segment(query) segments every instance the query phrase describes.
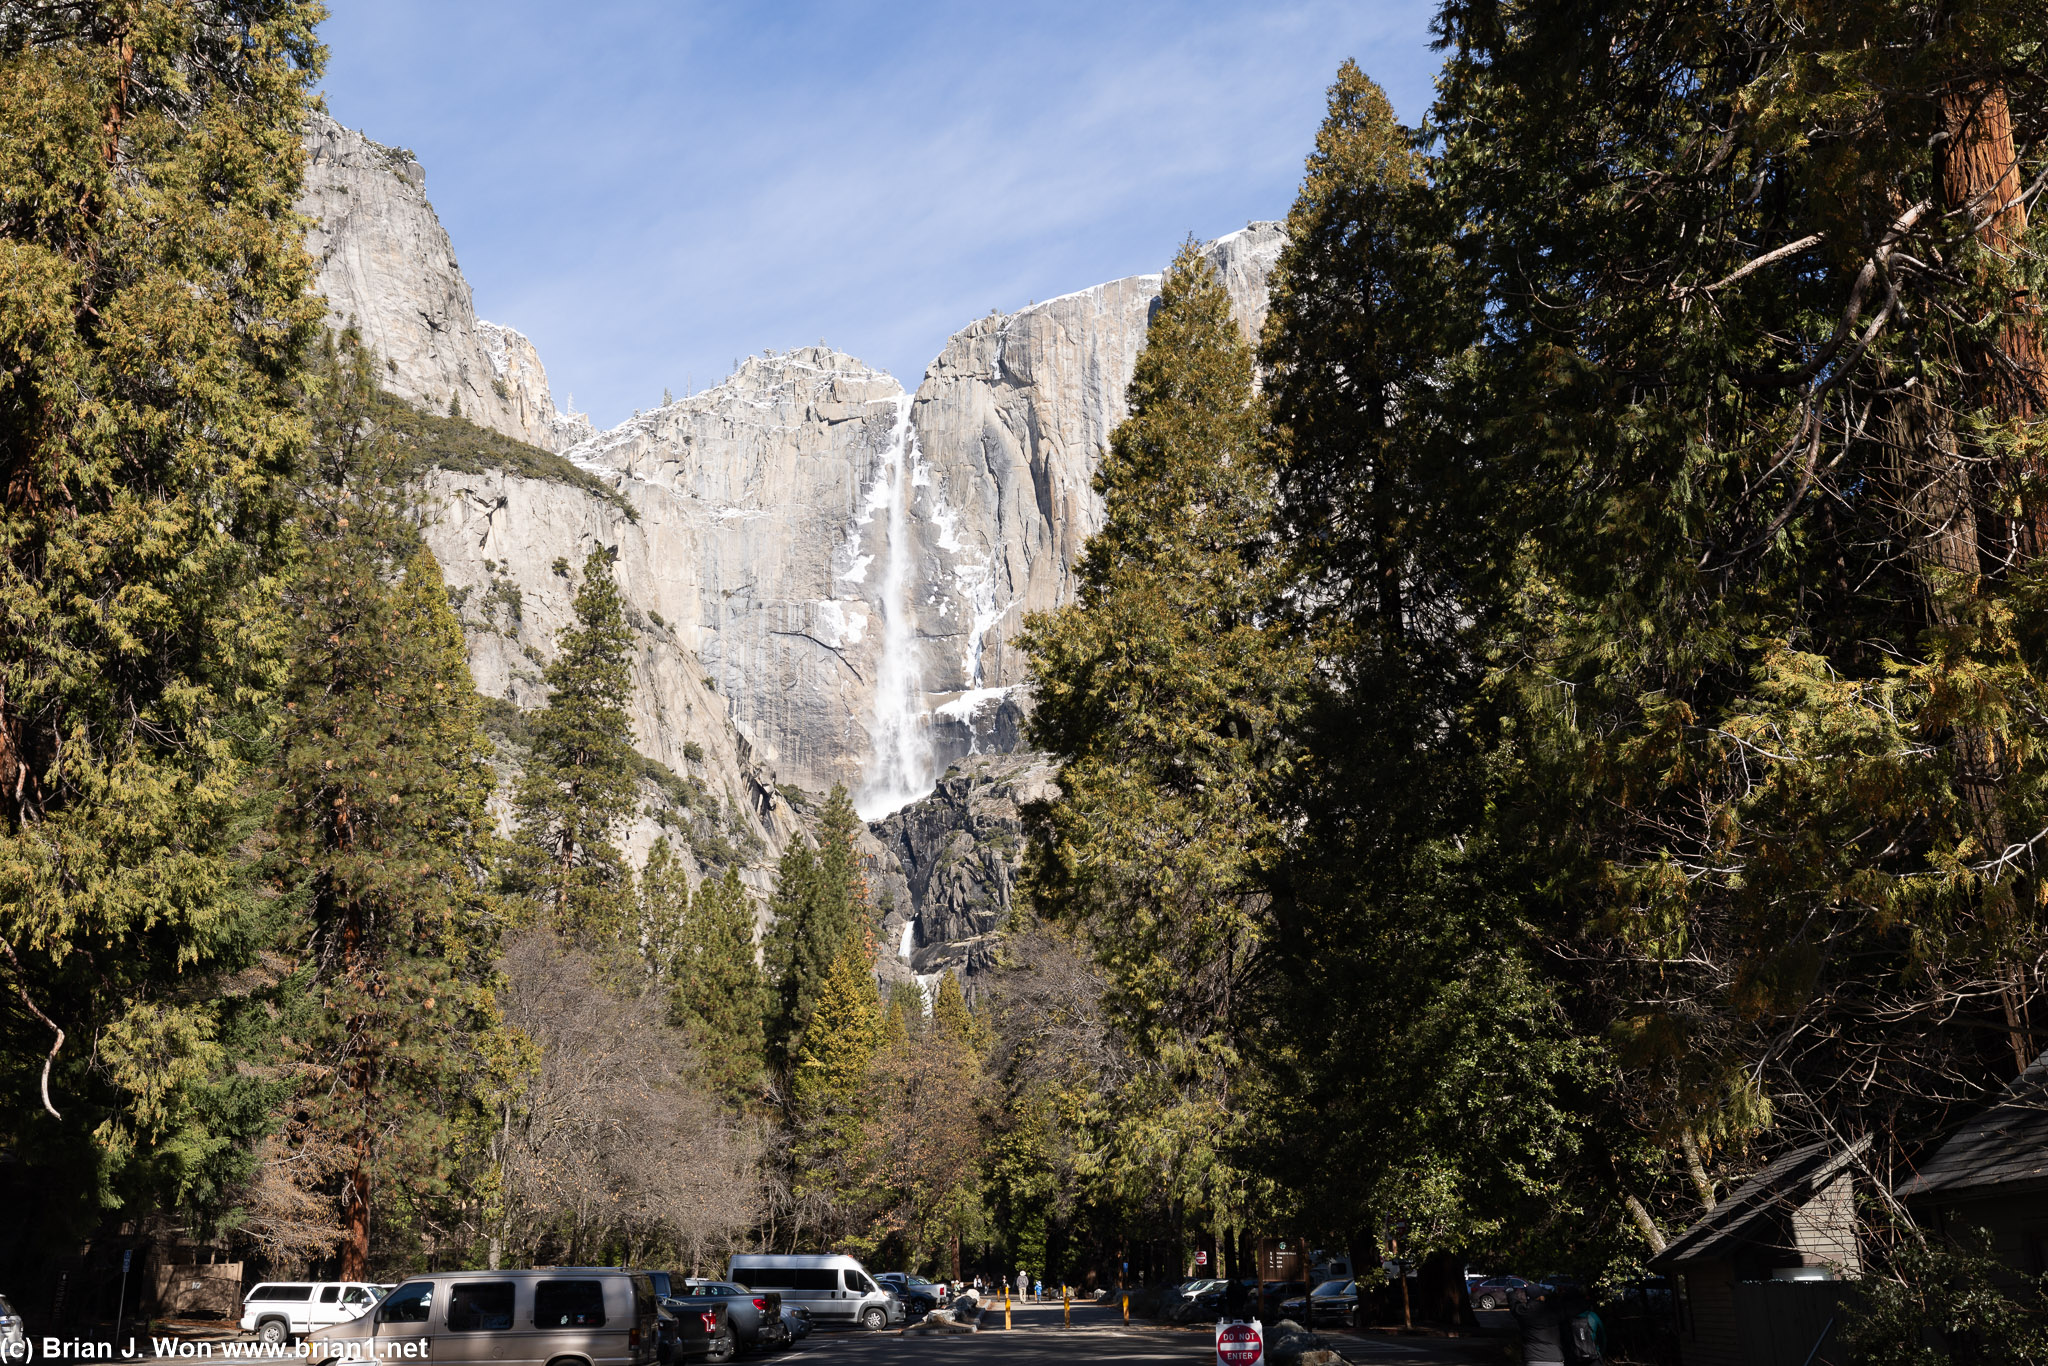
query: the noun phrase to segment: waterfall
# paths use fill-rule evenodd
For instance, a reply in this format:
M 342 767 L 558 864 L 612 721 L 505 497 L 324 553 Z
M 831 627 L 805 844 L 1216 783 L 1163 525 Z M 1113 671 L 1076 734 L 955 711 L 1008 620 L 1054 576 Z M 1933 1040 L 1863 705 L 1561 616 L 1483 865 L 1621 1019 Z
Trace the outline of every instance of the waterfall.
M 918 468 L 916 436 L 911 420 L 913 395 L 906 393 L 895 397 L 896 416 L 877 482 L 867 501 L 867 519 L 884 510 L 887 544 L 879 599 L 884 629 L 874 697 L 874 715 L 870 726 L 871 756 L 856 808 L 863 820 L 877 820 L 932 791 L 932 760 L 925 713 L 912 597 L 914 556 L 909 535 L 909 509 Z

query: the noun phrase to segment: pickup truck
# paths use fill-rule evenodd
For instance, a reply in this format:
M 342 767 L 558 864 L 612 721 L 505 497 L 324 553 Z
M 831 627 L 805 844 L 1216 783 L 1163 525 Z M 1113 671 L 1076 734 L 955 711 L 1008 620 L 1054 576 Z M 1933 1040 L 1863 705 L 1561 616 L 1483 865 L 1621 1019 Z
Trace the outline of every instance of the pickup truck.
M 675 1366 L 692 1361 L 729 1361 L 736 1351 L 727 1308 L 722 1304 L 689 1303 L 672 1296 L 657 1297 L 657 1331 L 656 1354 L 660 1366 Z
M 716 1304 L 726 1308 L 736 1352 L 746 1352 L 790 1346 L 789 1337 L 781 1310 L 781 1294 L 774 1290 L 756 1291 L 733 1282 L 687 1277 L 681 1290 L 686 1304 Z
M 265 1344 L 278 1345 L 322 1327 L 348 1322 L 373 1308 L 390 1287 L 364 1282 L 261 1282 L 247 1294 L 239 1326 L 243 1332 L 254 1333 Z

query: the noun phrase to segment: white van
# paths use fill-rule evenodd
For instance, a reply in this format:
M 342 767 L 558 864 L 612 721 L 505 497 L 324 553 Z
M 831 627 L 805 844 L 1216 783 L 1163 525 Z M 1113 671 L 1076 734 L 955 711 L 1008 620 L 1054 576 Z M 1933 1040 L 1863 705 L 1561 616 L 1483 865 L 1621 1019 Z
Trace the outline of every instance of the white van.
M 819 1325 L 855 1325 L 877 1330 L 905 1321 L 904 1303 L 874 1281 L 857 1259 L 843 1254 L 736 1254 L 732 1259 L 728 1280 L 755 1290 L 779 1290 L 784 1307 L 805 1309 Z
M 257 1284 L 245 1298 L 245 1309 L 239 1325 L 242 1331 L 255 1333 L 266 1344 L 280 1344 L 291 1338 L 302 1337 L 317 1328 L 347 1322 L 365 1313 L 381 1296 L 384 1288 L 370 1283 L 344 1282 L 272 1282 Z

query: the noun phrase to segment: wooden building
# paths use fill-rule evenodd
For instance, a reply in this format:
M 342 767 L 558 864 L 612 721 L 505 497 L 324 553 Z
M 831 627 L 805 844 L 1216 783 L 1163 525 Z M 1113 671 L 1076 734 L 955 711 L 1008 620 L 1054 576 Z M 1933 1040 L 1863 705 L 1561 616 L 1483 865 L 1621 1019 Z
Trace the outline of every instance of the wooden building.
M 1844 1281 L 1860 1274 L 1862 1263 L 1856 1231 L 1855 1161 L 1869 1144 L 1867 1138 L 1841 1150 L 1819 1143 L 1787 1152 L 1734 1190 L 1650 1262 L 1651 1269 L 1671 1275 L 1676 1289 L 1679 1349 L 1683 1366 L 1818 1366 L 1834 1361 L 1832 1344 Z
M 2009 1087 L 2003 1100 L 1959 1128 L 1922 1163 L 1915 1177 L 1897 1186 L 1896 1194 L 1921 1222 L 1954 1236 L 1981 1229 L 1991 1236 L 1991 1254 L 2018 1271 L 2038 1278 L 2048 1268 L 2048 1180 L 2048 1053 L 2042 1054 Z

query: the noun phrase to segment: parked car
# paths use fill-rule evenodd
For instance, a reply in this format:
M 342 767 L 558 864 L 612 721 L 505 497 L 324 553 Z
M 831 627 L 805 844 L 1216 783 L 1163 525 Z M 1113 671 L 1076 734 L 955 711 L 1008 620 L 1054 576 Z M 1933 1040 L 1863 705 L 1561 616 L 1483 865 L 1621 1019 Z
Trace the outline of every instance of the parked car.
M 1232 1282 L 1228 1280 L 1221 1280 L 1194 1299 L 1199 1311 L 1197 1317 L 1215 1317 L 1224 1314 L 1229 1306 Z M 1241 1277 L 1236 1280 L 1244 1287 L 1243 1294 L 1247 1312 L 1255 1312 L 1260 1288 L 1255 1278 Z
M 246 1297 L 239 1326 L 243 1332 L 254 1333 L 263 1343 L 275 1345 L 310 1334 L 315 1329 L 350 1321 L 365 1313 L 380 1300 L 378 1285 L 361 1282 L 265 1282 L 253 1287 Z
M 1256 1312 L 1260 1318 L 1270 1321 L 1279 1317 L 1280 1306 L 1285 1300 L 1307 1294 L 1309 1287 L 1301 1281 L 1270 1281 L 1259 1284 Z
M 1159 1298 L 1156 1317 L 1168 1322 L 1188 1322 L 1203 1313 L 1198 1297 L 1223 1286 L 1223 1282 L 1213 1277 L 1187 1278 L 1164 1289 Z
M 829 1326 L 860 1326 L 875 1330 L 906 1321 L 904 1303 L 877 1284 L 855 1258 L 842 1254 L 736 1254 L 730 1263 L 729 1278 L 735 1284 L 780 1291 L 784 1301 L 807 1309 L 816 1323 Z
M 1509 1298 L 1514 1290 L 1532 1288 L 1536 1283 L 1514 1275 L 1502 1275 L 1482 1279 L 1468 1285 L 1468 1292 L 1473 1308 L 1478 1311 L 1505 1310 L 1509 1304 Z
M 1317 1323 L 1335 1321 L 1348 1324 L 1353 1321 L 1358 1301 L 1356 1282 L 1348 1279 L 1330 1279 L 1319 1285 L 1307 1294 L 1288 1299 L 1280 1305 L 1281 1316 L 1313 1328 Z
M 735 1283 L 687 1277 L 677 1296 L 688 1304 L 723 1301 L 737 1349 L 744 1352 L 789 1345 L 782 1339 L 781 1318 L 782 1295 L 779 1291 L 745 1287 Z
M 433 1361 L 488 1363 L 492 1366 L 543 1366 L 566 1359 L 588 1366 L 653 1366 L 660 1343 L 661 1321 L 652 1282 L 645 1274 L 613 1268 L 554 1268 L 546 1270 L 459 1271 L 426 1274 L 404 1281 L 369 1312 L 347 1322 L 315 1329 L 309 1336 L 315 1357 L 387 1362 L 431 1356 Z
M 785 1304 L 781 1311 L 785 1330 L 792 1343 L 799 1341 L 808 1336 L 812 1330 L 812 1322 L 807 1309 Z
M 0 1296 L 0 1361 L 27 1362 L 28 1340 L 24 1323 L 4 1296 Z
M 903 1304 L 907 1321 L 915 1322 L 939 1306 L 940 1298 L 937 1286 L 925 1278 L 902 1272 L 886 1272 L 876 1275 L 877 1282 L 890 1289 Z

